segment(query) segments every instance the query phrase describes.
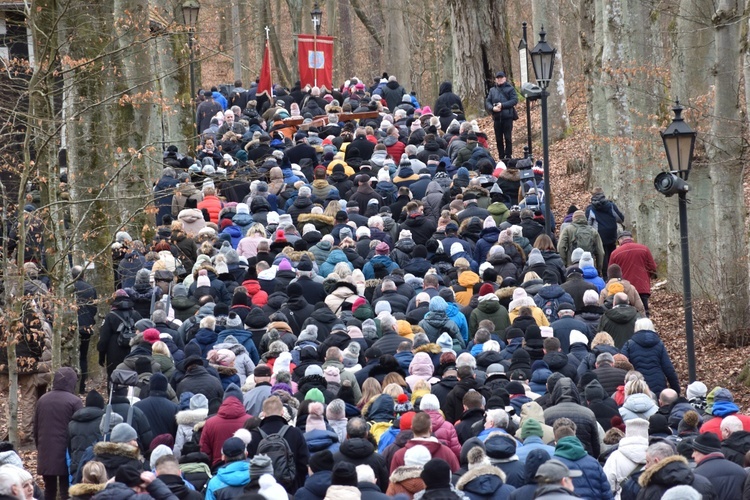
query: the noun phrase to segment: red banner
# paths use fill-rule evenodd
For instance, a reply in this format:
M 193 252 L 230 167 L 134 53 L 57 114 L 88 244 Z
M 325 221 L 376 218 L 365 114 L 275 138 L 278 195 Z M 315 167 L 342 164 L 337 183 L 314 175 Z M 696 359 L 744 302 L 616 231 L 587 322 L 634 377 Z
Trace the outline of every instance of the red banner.
M 263 60 L 261 69 L 259 82 L 256 94 L 260 95 L 265 93 L 269 98 L 273 97 L 272 89 L 271 64 L 269 45 L 268 40 L 266 40 Z
M 333 87 L 332 81 L 333 71 L 333 51 L 334 41 L 333 37 L 324 36 L 306 35 L 300 34 L 298 37 L 298 63 L 301 87 L 308 85 L 320 87 L 324 86 L 330 91 Z

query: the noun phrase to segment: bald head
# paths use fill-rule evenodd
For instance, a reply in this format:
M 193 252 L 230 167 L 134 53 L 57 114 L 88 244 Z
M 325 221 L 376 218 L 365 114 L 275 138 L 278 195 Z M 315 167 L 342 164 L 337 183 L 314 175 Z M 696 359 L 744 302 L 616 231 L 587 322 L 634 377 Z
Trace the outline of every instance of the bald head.
M 622 292 L 617 292 L 619 293 L 616 293 L 613 299 L 613 306 L 624 305 L 628 305 L 629 303 L 627 294 L 626 294 Z
M 675 402 L 678 398 L 677 392 L 672 389 L 664 389 L 660 394 L 659 398 L 659 402 L 661 406 L 666 406 L 671 404 Z

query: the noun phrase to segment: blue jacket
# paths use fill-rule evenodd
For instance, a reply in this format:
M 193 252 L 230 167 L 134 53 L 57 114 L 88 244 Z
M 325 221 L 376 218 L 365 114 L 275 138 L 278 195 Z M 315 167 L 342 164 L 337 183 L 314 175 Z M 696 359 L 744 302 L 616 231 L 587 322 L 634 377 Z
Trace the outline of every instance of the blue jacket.
M 458 327 L 462 337 L 465 343 L 468 342 L 468 323 L 464 314 L 460 310 L 457 304 L 451 302 L 447 304 L 446 314 L 448 318 L 454 321 Z
M 579 439 L 570 435 L 559 440 L 556 447 L 554 458 L 563 462 L 568 468 L 582 471 L 583 475 L 577 478 L 573 478 L 574 490 L 577 496 L 587 499 L 613 500 L 613 495 L 606 476 L 597 459 L 588 455 Z
M 328 256 L 327 260 L 320 266 L 320 275 L 324 278 L 331 274 L 336 264 L 340 262 L 343 262 L 347 264 L 350 270 L 353 270 L 353 266 L 348 260 L 345 254 L 342 250 L 338 249 L 334 249 Z
M 218 335 L 216 343 L 223 343 L 228 336 L 233 336 L 247 351 L 250 358 L 255 365 L 259 364 L 260 358 L 257 348 L 253 341 L 252 332 L 242 329 L 225 329 Z
M 366 280 L 371 280 L 375 278 L 374 264 L 378 263 L 384 265 L 387 271 L 387 274 L 391 274 L 391 272 L 399 268 L 398 264 L 392 261 L 390 257 L 386 255 L 376 255 L 364 265 L 362 270 Z
M 220 92 L 216 91 L 215 90 L 212 94 L 212 95 L 215 101 L 219 103 L 222 106 L 222 110 L 226 111 L 228 106 L 228 103 L 225 97 Z
M 523 445 L 517 448 L 516 454 L 521 462 L 525 463 L 529 454 L 536 449 L 543 449 L 552 457 L 556 449 L 552 446 L 546 445 L 540 436 L 530 435 L 524 440 Z
M 630 360 L 636 370 L 640 371 L 652 392 L 658 394 L 668 386 L 678 391 L 680 390 L 679 379 L 662 341 L 654 331 L 642 330 L 637 332 L 626 342 L 621 351 Z
M 387 447 L 394 442 L 396 438 L 401 431 L 399 427 L 390 426 L 392 427 L 382 434 L 378 443 L 378 453 L 382 455 Z
M 327 449 L 333 453 L 337 452 L 339 448 L 338 436 L 335 432 L 326 430 L 313 430 L 305 433 L 304 436 L 307 443 L 310 455 Z
M 208 482 L 205 500 L 214 500 L 216 491 L 227 486 L 243 486 L 250 482 L 250 474 L 248 462 L 243 460 L 231 463 L 219 469 L 214 477 Z
M 498 240 L 500 230 L 496 227 L 491 227 L 485 228 L 480 232 L 480 237 L 476 244 L 474 252 L 474 260 L 481 263 L 486 260 L 489 250 Z
M 593 267 L 584 267 L 583 270 L 583 274 L 584 280 L 596 286 L 597 288 L 597 292 L 601 292 L 606 286 L 606 284 L 602 278 L 598 275 L 598 271 Z
M 233 216 L 232 221 L 239 228 L 244 236 L 247 232 L 247 231 L 254 221 L 251 215 L 243 213 L 238 213 Z
M 592 195 L 591 204 L 584 211 L 590 225 L 594 227 L 598 232 L 602 240 L 603 245 L 614 245 L 617 239 L 617 222 L 624 222 L 624 216 L 613 202 L 606 199 L 603 193 Z
M 231 225 L 226 227 L 220 234 L 225 234 L 229 236 L 231 240 L 232 249 L 236 249 L 239 242 L 243 237 L 243 233 L 241 228 L 235 225 Z

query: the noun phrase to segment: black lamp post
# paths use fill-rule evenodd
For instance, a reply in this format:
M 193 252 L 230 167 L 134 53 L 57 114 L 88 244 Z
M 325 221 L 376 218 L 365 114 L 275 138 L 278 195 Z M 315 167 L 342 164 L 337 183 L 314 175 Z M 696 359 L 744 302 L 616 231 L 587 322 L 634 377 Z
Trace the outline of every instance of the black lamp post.
M 545 231 L 547 235 L 552 236 L 551 220 L 549 168 L 549 153 L 548 120 L 547 99 L 549 95 L 547 89 L 552 78 L 554 62 L 556 50 L 549 45 L 545 39 L 546 33 L 542 25 L 539 35 L 539 40 L 536 46 L 531 50 L 531 57 L 537 83 L 541 89 L 542 115 L 543 170 L 544 174 L 545 214 Z
M 187 0 L 182 4 L 182 8 L 184 24 L 188 29 L 189 67 L 189 73 L 191 97 L 191 101 L 195 102 L 196 98 L 194 64 L 194 39 L 195 29 L 197 24 L 200 7 L 198 0 Z M 197 127 L 197 122 L 194 126 Z
M 322 17 L 323 13 L 319 7 L 318 3 L 315 1 L 313 9 L 310 13 L 312 21 L 316 36 L 320 35 L 321 26 L 322 22 Z
M 521 76 L 521 86 L 529 82 L 528 73 L 528 56 L 527 33 L 527 22 L 522 22 L 523 35 L 518 46 L 519 60 L 519 64 Z M 532 152 L 532 139 L 530 113 L 530 101 L 534 99 L 530 96 L 525 96 L 526 119 L 527 135 L 527 145 L 524 149 L 524 158 L 531 156 Z
M 684 121 L 681 115 L 683 109 L 677 100 L 673 109 L 675 115 L 671 123 L 661 135 L 665 150 L 670 171 L 658 174 L 654 181 L 655 187 L 660 193 L 668 197 L 678 194 L 679 204 L 680 237 L 681 241 L 683 285 L 683 294 L 689 382 L 696 381 L 696 370 L 694 340 L 692 302 L 689 255 L 689 245 L 687 215 L 687 202 L 686 195 L 689 189 L 687 182 L 692 163 L 694 148 L 697 134 Z

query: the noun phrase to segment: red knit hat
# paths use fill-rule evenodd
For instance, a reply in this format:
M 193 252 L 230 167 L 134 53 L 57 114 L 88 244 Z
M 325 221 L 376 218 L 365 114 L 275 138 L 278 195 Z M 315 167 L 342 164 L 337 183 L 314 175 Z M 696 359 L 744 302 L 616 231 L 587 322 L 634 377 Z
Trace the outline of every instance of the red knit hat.
M 147 328 L 143 333 L 143 340 L 148 343 L 153 344 L 160 340 L 160 333 L 158 329 L 152 328 Z
M 226 227 L 231 226 L 234 224 L 230 218 L 223 218 L 220 223 L 220 230 L 224 230 Z
M 496 291 L 495 290 L 493 286 L 489 283 L 485 283 L 480 287 L 479 294 L 480 297 L 485 295 L 492 294 Z

